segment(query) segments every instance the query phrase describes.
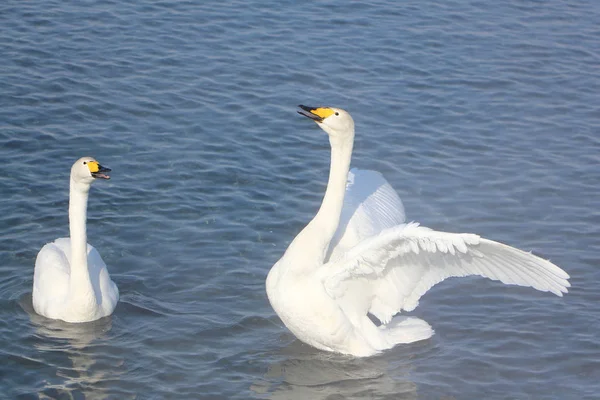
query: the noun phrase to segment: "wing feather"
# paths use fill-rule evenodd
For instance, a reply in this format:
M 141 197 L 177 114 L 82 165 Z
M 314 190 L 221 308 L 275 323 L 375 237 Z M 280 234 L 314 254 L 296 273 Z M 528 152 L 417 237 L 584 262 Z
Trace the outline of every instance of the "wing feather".
M 326 260 L 335 260 L 359 243 L 368 238 L 376 235 L 383 230 L 401 224 L 405 222 L 405 214 L 402 202 L 395 190 L 378 171 L 354 169 L 349 172 L 344 201 L 338 228 L 331 242 Z
M 389 228 L 362 241 L 338 258 L 324 265 L 319 271 L 319 276 L 330 296 L 344 302 L 345 297 L 350 298 L 355 296 L 348 283 L 360 278 L 367 282 L 358 288 L 368 292 L 368 296 L 360 296 L 371 303 L 360 308 L 367 309 L 384 323 L 388 322 L 393 315 L 403 310 L 410 311 L 416 307 L 421 296 L 436 284 L 450 277 L 477 275 L 508 284 L 531 287 L 560 296 L 567 293 L 569 274 L 550 262 L 527 252 L 471 234 L 439 232 L 410 223 Z

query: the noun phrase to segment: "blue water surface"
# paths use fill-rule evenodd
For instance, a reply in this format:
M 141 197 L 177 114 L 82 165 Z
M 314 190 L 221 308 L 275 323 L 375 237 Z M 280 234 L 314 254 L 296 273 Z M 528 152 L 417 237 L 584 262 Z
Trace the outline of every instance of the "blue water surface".
M 0 320 L 0 397 L 11 399 L 47 398 L 130 399 L 347 399 L 598 399 L 600 391 L 600 28 L 600 3 L 591 1 L 365 1 L 361 2 L 229 1 L 130 1 L 6 0 L 0 4 Z M 320 352 L 296 340 L 271 309 L 263 287 L 266 273 L 318 208 L 327 182 L 329 155 L 326 135 L 309 121 L 295 114 L 296 104 L 341 106 L 353 114 L 357 129 L 353 166 L 381 171 L 404 200 L 409 219 L 443 231 L 474 232 L 548 258 L 571 274 L 572 290 L 564 298 L 476 278 L 450 279 L 430 290 L 414 313 L 432 324 L 437 334 L 430 340 L 394 348 L 379 356 L 361 360 Z M 68 182 L 71 163 L 89 154 L 113 169 L 112 179 L 93 186 L 88 209 L 88 241 L 99 250 L 122 297 L 112 317 L 88 324 L 70 325 L 36 316 L 30 303 L 35 255 L 46 242 L 68 235 Z

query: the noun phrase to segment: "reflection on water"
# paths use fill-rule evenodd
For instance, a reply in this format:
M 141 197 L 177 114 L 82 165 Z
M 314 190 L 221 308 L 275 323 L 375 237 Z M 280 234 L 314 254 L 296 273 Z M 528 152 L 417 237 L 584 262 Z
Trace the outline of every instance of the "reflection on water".
M 264 378 L 251 386 L 251 390 L 263 398 L 278 399 L 343 399 L 347 398 L 410 399 L 417 399 L 417 385 L 408 378 L 411 367 L 409 358 L 404 359 L 400 365 L 393 366 L 394 372 L 389 371 L 392 367 L 384 357 L 358 358 L 330 353 L 320 352 L 305 345 L 298 341 L 294 342 L 283 349 L 277 360 L 269 366 Z
M 97 355 L 102 349 L 102 340 L 112 328 L 112 320 L 110 316 L 93 322 L 74 324 L 70 324 L 63 321 L 49 319 L 39 315 L 33 309 L 30 293 L 22 297 L 20 303 L 29 316 L 32 324 L 35 328 L 36 340 L 34 345 L 38 351 L 65 355 L 71 360 L 72 368 L 58 368 L 56 376 L 62 378 L 59 382 L 48 381 L 46 386 L 37 394 L 42 398 L 48 398 L 61 397 L 67 395 L 71 398 L 83 395 L 87 399 L 101 399 L 108 398 L 106 379 L 117 379 L 118 370 L 105 363 L 99 363 Z

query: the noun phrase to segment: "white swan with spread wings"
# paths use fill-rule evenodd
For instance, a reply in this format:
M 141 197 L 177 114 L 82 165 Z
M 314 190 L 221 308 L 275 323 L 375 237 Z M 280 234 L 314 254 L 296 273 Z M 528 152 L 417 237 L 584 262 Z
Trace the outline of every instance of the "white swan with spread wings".
M 301 107 L 299 113 L 313 120 L 328 134 L 331 147 L 330 175 L 322 205 L 314 218 L 294 239 L 283 256 L 270 270 L 266 283 L 267 295 L 274 309 L 286 326 L 302 341 L 320 349 L 358 356 L 370 356 L 401 343 L 408 343 L 430 338 L 434 332 L 427 322 L 417 318 L 395 315 L 403 311 L 411 311 L 416 307 L 421 296 L 437 283 L 447 278 L 477 275 L 510 284 L 529 287 L 561 296 L 567 292 L 569 275 L 552 263 L 527 252 L 471 234 L 439 232 L 423 227 L 416 223 L 406 223 L 402 202 L 388 182 L 378 172 L 350 169 L 354 137 L 354 123 L 350 114 L 341 109 L 330 107 Z M 380 327 L 374 324 L 367 314 L 375 316 L 381 323 Z

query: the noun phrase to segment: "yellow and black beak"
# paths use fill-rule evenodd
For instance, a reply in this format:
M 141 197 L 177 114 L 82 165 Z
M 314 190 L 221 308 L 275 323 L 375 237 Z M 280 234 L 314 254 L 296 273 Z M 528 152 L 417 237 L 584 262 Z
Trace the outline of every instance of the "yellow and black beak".
M 111 169 L 103 166 L 101 165 L 96 161 L 89 161 L 87 164 L 89 169 L 92 176 L 93 177 L 99 179 L 110 179 L 110 177 L 107 173 L 111 171 Z
M 308 107 L 303 105 L 299 105 L 300 110 L 296 112 L 311 119 L 320 124 L 326 118 L 335 113 L 332 109 L 325 107 Z

